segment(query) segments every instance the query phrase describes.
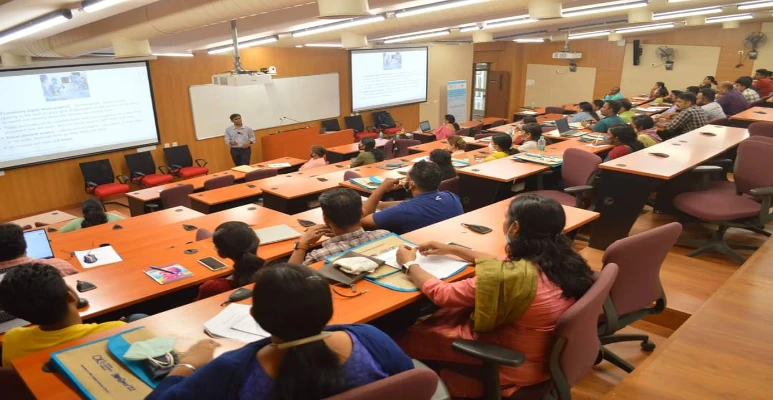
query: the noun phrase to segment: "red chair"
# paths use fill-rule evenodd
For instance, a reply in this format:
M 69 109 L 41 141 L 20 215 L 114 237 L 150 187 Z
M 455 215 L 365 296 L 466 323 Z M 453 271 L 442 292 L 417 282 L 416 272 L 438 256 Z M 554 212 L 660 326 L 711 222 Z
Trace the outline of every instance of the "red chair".
M 34 400 L 35 398 L 29 390 L 26 385 L 15 370 L 11 368 L 0 368 L 0 387 L 4 394 L 4 398 L 16 400 Z
M 129 179 L 126 175 L 114 175 L 109 159 L 102 159 L 94 161 L 82 163 L 79 164 L 85 183 L 85 189 L 86 193 L 95 197 L 104 203 L 104 199 L 110 197 L 124 194 L 130 191 L 131 189 L 128 183 Z M 116 202 L 107 202 L 121 205 L 127 207 L 127 205 Z
M 389 160 L 395 157 L 394 151 L 395 145 L 394 141 L 392 140 L 388 140 L 384 145 L 385 160 Z
M 205 167 L 207 165 L 207 161 L 203 159 L 195 159 L 196 165 L 194 167 L 192 156 L 187 145 L 181 145 L 173 147 L 164 148 L 164 153 L 170 170 L 165 172 L 178 176 L 180 178 L 184 179 L 207 174 L 209 169 Z
M 151 155 L 149 152 L 141 152 L 133 154 L 128 154 L 124 156 L 129 168 L 131 182 L 142 187 L 150 187 L 173 182 L 174 176 L 167 173 L 163 173 L 163 169 L 169 169 L 163 165 L 158 167 L 160 173 L 156 173 L 156 167 Z
M 471 128 L 470 127 L 470 132 L 468 136 L 476 136 L 482 133 L 483 124 L 481 123 L 480 123 Z
M 233 185 L 234 181 L 234 176 L 229 174 L 217 177 L 206 180 L 203 185 L 204 190 L 210 190 L 224 187 L 228 186 Z
M 361 175 L 354 171 L 348 170 L 350 171 L 346 171 L 343 178 L 344 181 L 348 181 L 351 179 L 359 178 L 362 176 Z
M 479 133 L 474 136 L 474 139 L 477 141 L 484 138 L 490 137 L 494 135 L 493 133 Z
M 207 229 L 203 228 L 199 228 L 196 233 L 195 241 L 199 241 L 208 239 L 212 237 L 213 233 Z
M 503 125 L 505 124 L 505 120 L 503 119 L 498 119 L 491 123 L 489 127 L 491 128 Z
M 356 115 L 354 116 L 348 116 L 344 117 L 345 125 L 347 129 L 352 129 L 354 132 L 354 138 L 358 142 L 364 138 L 368 137 L 373 138 L 378 138 L 378 134 L 373 131 L 372 128 L 366 129 L 364 122 L 361 115 Z
M 590 152 L 573 148 L 569 148 L 564 152 L 563 163 L 561 170 L 562 178 L 565 188 L 563 191 L 550 190 L 539 190 L 532 192 L 554 199 L 563 205 L 581 208 L 586 208 L 586 194 L 593 190 L 592 184 L 598 170 L 598 166 L 602 161 L 600 157 Z
M 249 182 L 263 179 L 276 176 L 278 175 L 278 171 L 275 169 L 259 169 L 261 170 L 252 171 L 245 174 L 244 179 L 245 182 Z
M 720 118 L 709 121 L 709 125 L 729 126 L 730 126 L 730 122 L 729 118 L 725 117 L 726 118 Z

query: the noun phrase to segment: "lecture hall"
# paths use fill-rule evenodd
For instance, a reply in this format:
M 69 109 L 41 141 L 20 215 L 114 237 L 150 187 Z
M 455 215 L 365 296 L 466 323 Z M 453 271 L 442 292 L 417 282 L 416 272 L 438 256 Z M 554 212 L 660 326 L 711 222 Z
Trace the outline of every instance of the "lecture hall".
M 773 0 L 0 0 L 0 398 L 14 400 L 122 399 L 411 400 L 473 399 L 547 400 L 770 399 L 773 358 L 773 44 Z

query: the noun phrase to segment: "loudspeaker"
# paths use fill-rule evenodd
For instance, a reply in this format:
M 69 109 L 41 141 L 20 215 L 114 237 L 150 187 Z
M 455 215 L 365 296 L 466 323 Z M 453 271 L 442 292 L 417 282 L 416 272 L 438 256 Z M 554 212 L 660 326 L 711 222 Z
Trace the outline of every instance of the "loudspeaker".
M 395 128 L 396 126 L 394 119 L 388 111 L 377 111 L 372 113 L 372 115 L 374 120 L 374 124 L 377 128 L 381 129 L 390 128 Z
M 640 40 L 634 40 L 633 43 L 633 65 L 640 65 L 640 60 L 642 52 L 642 49 L 640 44 Z

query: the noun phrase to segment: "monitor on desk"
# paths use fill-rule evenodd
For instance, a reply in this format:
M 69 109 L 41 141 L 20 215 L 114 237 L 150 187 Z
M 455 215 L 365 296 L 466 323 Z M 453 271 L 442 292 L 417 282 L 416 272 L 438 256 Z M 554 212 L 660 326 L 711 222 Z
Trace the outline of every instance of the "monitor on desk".
M 24 232 L 24 237 L 27 247 L 26 253 L 30 258 L 43 259 L 53 258 L 53 252 L 45 229 L 37 229 Z

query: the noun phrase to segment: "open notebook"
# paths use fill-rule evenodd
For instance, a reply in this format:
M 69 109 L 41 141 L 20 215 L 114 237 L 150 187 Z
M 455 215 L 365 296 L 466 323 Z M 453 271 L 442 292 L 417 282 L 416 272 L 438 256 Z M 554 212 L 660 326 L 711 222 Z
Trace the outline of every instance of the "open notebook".
M 258 237 L 261 245 L 269 244 L 297 238 L 301 236 L 300 234 L 289 226 L 285 224 L 254 230 Z

